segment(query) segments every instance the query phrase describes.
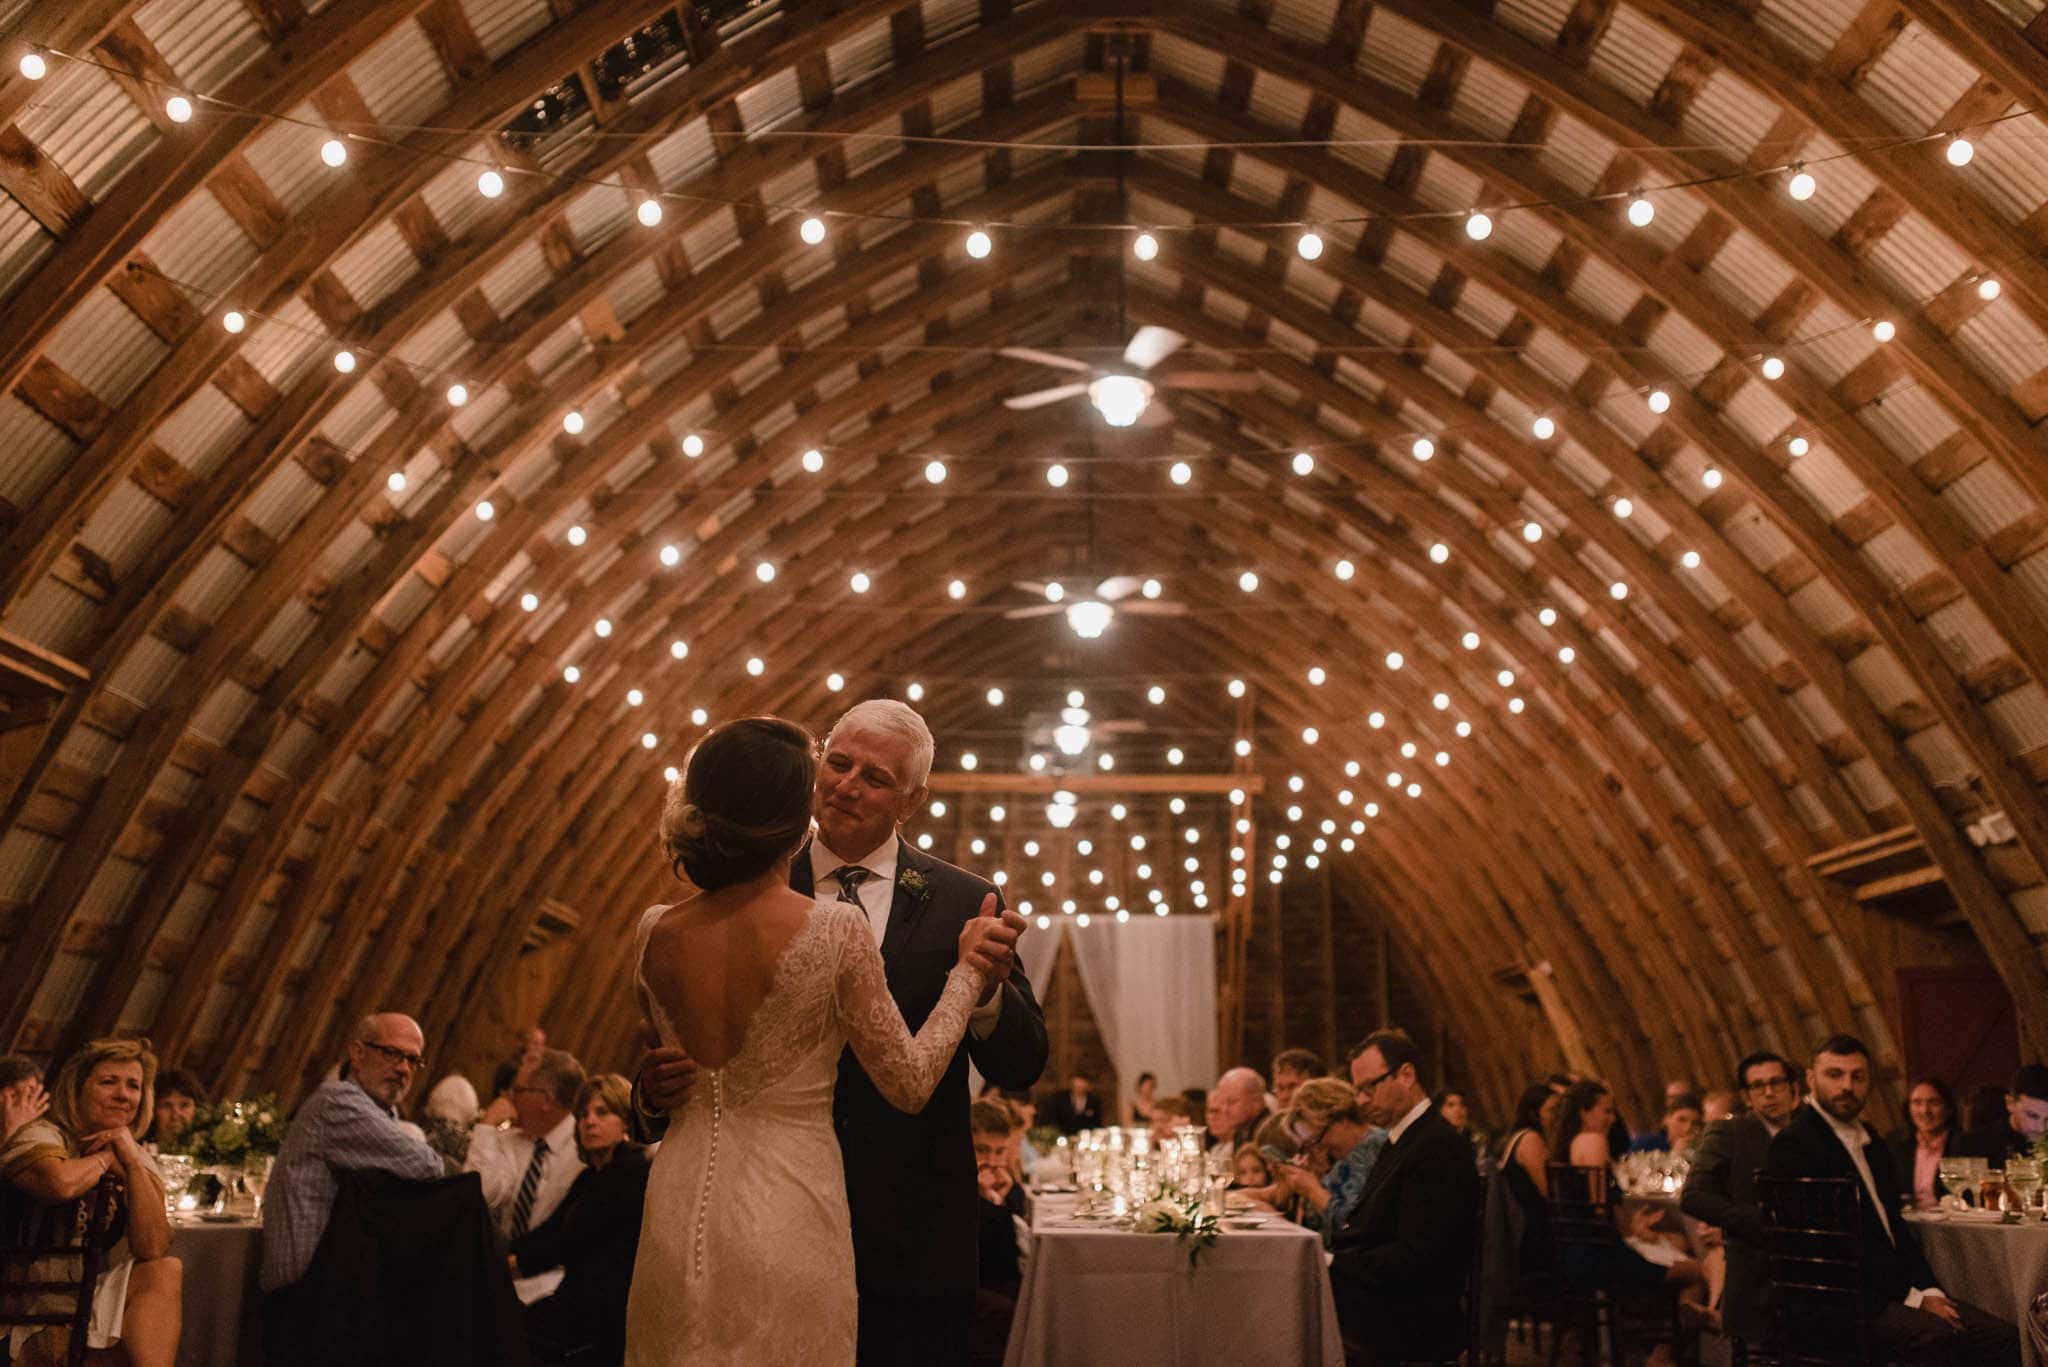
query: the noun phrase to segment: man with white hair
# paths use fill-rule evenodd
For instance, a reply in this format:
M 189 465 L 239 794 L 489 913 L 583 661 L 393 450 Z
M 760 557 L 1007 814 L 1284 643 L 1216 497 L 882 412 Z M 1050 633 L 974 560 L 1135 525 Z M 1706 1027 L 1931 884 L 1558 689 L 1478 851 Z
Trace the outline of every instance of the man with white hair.
M 1206 1103 L 1206 1122 L 1205 1149 L 1212 1149 L 1220 1145 L 1234 1150 L 1236 1145 L 1249 1142 L 1265 1116 L 1266 1080 L 1254 1069 L 1247 1067 L 1234 1067 L 1223 1073 L 1212 1088 Z
M 1048 1056 L 1045 1023 L 1015 950 L 1025 919 L 1005 910 L 986 943 L 997 964 L 959 1050 L 922 1113 L 905 1114 L 885 1101 L 849 1050 L 841 1060 L 834 1105 L 852 1224 L 859 1303 L 857 1360 L 861 1367 L 934 1364 L 962 1367 L 968 1360 L 978 1278 L 977 1168 L 969 1122 L 968 1062 L 999 1087 L 1022 1091 L 1036 1084 Z M 1001 895 L 989 881 L 922 853 L 900 836 L 903 825 L 924 806 L 935 744 L 922 717 L 899 701 L 876 699 L 857 704 L 840 718 L 826 739 L 814 797 L 815 834 L 792 860 L 790 885 L 797 891 L 859 906 L 884 959 L 888 985 L 909 1030 L 917 1031 L 940 998 L 964 922 L 1002 908 Z M 685 1103 L 697 1070 L 682 1050 L 654 1047 L 644 1059 L 635 1094 L 647 1129 L 665 1128 L 668 1113 Z

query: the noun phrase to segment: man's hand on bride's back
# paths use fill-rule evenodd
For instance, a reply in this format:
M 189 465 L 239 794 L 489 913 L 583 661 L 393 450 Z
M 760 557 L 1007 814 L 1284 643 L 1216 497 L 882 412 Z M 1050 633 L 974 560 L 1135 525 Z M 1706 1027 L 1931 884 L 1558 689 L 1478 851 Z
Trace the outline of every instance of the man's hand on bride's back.
M 698 1067 L 684 1049 L 664 1045 L 650 1026 L 643 1022 L 643 1042 L 647 1044 L 638 1075 L 638 1098 L 647 1109 L 659 1113 L 671 1112 L 684 1106 L 696 1082 Z
M 959 941 L 960 960 L 983 973 L 988 988 L 992 988 L 1006 980 L 1015 964 L 1017 942 L 1027 925 L 1025 918 L 1013 911 L 1005 910 L 998 916 L 996 894 L 990 893 L 984 897 L 979 913 L 963 925 Z

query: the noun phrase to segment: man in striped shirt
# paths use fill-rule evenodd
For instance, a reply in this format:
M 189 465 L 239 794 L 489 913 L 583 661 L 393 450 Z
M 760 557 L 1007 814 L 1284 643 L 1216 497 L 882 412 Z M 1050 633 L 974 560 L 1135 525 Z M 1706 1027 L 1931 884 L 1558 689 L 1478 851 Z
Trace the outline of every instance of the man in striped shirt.
M 264 1204 L 262 1287 L 268 1293 L 293 1286 L 305 1276 L 329 1219 L 336 1196 L 336 1169 L 378 1169 L 413 1180 L 434 1180 L 447 1174 L 442 1160 L 413 1127 L 401 1125 L 395 1109 L 424 1065 L 424 1036 L 415 1020 L 396 1012 L 368 1016 L 356 1026 L 349 1043 L 347 1077 L 322 1084 L 297 1110 L 273 1169 Z

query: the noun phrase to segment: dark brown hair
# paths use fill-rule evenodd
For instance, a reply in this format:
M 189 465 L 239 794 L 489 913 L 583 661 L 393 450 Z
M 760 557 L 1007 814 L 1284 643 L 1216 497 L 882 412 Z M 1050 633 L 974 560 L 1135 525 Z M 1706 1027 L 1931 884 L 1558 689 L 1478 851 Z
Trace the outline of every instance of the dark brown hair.
M 670 788 L 662 813 L 661 840 L 672 868 L 701 890 L 711 891 L 758 877 L 799 845 L 809 831 L 816 776 L 816 740 L 805 728 L 779 718 L 758 717 L 730 722 L 713 730 L 691 751 L 683 777 Z

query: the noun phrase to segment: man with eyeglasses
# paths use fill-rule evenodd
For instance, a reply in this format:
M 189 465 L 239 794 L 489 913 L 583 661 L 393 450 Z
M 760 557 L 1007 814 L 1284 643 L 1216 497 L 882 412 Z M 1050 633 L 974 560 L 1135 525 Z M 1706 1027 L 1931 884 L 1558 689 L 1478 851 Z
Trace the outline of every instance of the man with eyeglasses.
M 396 1108 L 425 1064 L 423 1033 L 412 1017 L 384 1012 L 359 1021 L 347 1046 L 348 1076 L 322 1084 L 297 1110 L 274 1165 L 265 1199 L 261 1285 L 266 1294 L 265 1322 L 293 1315 L 292 1293 L 306 1274 L 331 1214 L 337 1188 L 334 1172 L 345 1169 L 377 1169 L 412 1180 L 438 1179 L 447 1173 L 440 1155 L 399 1121 Z
M 1756 1184 L 1770 1142 L 1789 1120 L 1800 1098 L 1800 1086 L 1791 1064 L 1775 1053 L 1760 1050 L 1745 1057 L 1737 1067 L 1735 1084 L 1747 1107 L 1746 1113 L 1713 1124 L 1698 1144 L 1680 1199 L 1681 1212 L 1723 1232 L 1727 1272 L 1720 1304 L 1723 1326 L 1730 1336 L 1750 1342 L 1760 1341 L 1769 1326 L 1769 1269 Z

